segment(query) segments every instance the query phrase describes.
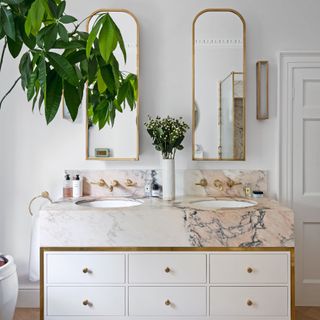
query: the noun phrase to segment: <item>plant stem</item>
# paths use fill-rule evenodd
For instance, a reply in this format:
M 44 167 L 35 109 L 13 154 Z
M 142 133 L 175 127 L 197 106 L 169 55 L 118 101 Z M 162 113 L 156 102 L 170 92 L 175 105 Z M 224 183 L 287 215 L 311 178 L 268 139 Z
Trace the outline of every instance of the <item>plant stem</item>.
M 14 83 L 11 87 L 3 97 L 0 102 L 0 110 L 3 102 L 12 91 L 20 80 L 21 78 L 21 76 L 18 76 L 20 77 L 16 79 Z
M 4 59 L 4 55 L 7 47 L 7 40 L 6 38 L 3 46 L 2 51 L 2 52 L 0 60 L 0 71 L 1 71 Z

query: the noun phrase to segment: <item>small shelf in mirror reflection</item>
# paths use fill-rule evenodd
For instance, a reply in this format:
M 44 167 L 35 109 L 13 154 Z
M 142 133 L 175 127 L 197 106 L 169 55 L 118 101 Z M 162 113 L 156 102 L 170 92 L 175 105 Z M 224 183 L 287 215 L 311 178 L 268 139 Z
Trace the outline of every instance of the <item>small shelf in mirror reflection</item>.
M 100 21 L 104 21 L 100 30 L 97 34 L 98 41 L 102 40 L 100 33 L 106 30 L 105 24 L 110 23 L 116 27 L 122 37 L 123 41 L 118 40 L 116 47 L 111 53 L 109 59 L 101 55 L 105 59 L 96 58 L 96 71 L 98 74 L 96 83 L 87 84 L 86 123 L 86 160 L 120 161 L 135 160 L 139 160 L 139 55 L 140 47 L 139 43 L 140 31 L 139 23 L 137 19 L 130 11 L 123 9 L 108 9 L 102 8 L 91 13 L 87 21 L 87 31 L 89 32 L 95 28 Z M 110 19 L 102 20 L 103 14 L 109 14 Z M 101 96 L 112 90 L 106 99 Z M 98 113 L 105 112 L 105 121 Z M 97 97 L 99 96 L 99 101 L 95 102 Z M 91 104 L 89 98 L 89 93 L 91 98 Z M 99 95 L 94 93 L 99 91 Z
M 269 119 L 269 96 L 268 98 L 269 92 L 269 87 L 268 83 L 269 73 L 269 65 L 268 61 L 258 61 L 256 64 L 256 87 L 257 103 L 256 118 L 259 120 L 264 120 Z

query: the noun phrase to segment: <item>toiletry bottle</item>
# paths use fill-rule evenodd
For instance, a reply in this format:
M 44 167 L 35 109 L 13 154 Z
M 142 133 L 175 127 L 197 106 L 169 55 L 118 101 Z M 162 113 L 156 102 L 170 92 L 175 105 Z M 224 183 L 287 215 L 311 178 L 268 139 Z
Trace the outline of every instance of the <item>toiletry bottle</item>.
M 70 178 L 70 176 L 71 175 L 67 174 L 66 173 L 64 182 L 63 187 L 63 198 L 71 198 L 73 194 L 72 187 L 72 182 Z
M 151 192 L 152 197 L 159 197 L 160 195 L 160 188 L 159 184 L 155 183 L 153 183 L 152 186 L 152 194 Z
M 73 197 L 76 198 L 82 197 L 82 179 L 81 181 L 80 177 L 78 173 L 74 179 L 73 179 L 72 183 L 72 187 Z
M 150 197 L 152 192 L 152 183 L 151 181 L 147 181 L 144 188 L 145 197 Z

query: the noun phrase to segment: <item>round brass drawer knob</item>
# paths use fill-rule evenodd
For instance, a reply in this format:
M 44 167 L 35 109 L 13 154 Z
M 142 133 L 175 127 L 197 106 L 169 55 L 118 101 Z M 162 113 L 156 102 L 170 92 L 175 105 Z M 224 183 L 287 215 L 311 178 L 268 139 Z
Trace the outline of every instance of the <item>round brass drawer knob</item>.
M 89 301 L 88 300 L 84 300 L 83 303 L 84 306 L 88 306 L 89 305 Z
M 253 304 L 254 303 L 250 300 L 247 300 L 247 304 L 248 306 L 252 306 Z
M 250 267 L 248 267 L 247 270 L 248 273 L 252 273 L 253 271 L 254 270 Z
M 170 300 L 166 300 L 165 303 L 166 306 L 170 306 L 171 304 Z
M 166 273 L 168 273 L 172 270 L 168 267 L 166 267 L 165 270 Z
M 89 269 L 86 267 L 87 268 L 83 268 L 83 273 L 86 273 L 84 274 L 89 273 Z

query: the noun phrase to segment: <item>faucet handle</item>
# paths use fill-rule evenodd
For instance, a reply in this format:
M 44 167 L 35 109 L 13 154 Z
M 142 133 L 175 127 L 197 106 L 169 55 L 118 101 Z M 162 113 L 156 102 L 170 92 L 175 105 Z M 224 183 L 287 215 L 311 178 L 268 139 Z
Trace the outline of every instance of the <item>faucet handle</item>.
M 201 187 L 206 187 L 208 184 L 207 180 L 204 178 L 203 177 L 200 181 L 200 182 L 194 184 L 196 185 L 203 186 Z
M 99 187 L 103 187 L 107 186 L 107 184 L 105 180 L 103 179 L 99 179 L 99 181 L 97 182 L 90 182 L 90 184 L 94 185 L 98 185 Z
M 111 186 L 114 187 L 116 187 L 120 185 L 119 181 L 118 180 L 114 180 L 111 182 Z
M 127 187 L 132 187 L 136 185 L 137 183 L 132 181 L 131 179 L 126 179 L 125 184 Z

